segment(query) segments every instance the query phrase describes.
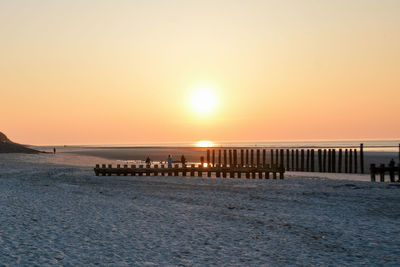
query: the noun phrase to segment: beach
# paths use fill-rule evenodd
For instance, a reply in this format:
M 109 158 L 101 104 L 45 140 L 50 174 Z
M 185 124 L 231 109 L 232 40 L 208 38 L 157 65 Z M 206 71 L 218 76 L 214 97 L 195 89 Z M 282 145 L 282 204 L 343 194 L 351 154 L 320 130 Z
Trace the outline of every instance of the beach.
M 106 265 L 110 266 L 155 265 L 174 266 L 178 265 L 259 266 L 306 265 L 331 266 L 353 266 L 370 265 L 393 266 L 400 262 L 400 186 L 396 184 L 361 181 L 356 176 L 341 174 L 331 177 L 315 174 L 287 172 L 284 180 L 235 179 L 182 177 L 149 177 L 129 176 L 95 177 L 92 167 L 94 163 L 104 159 L 70 153 L 60 153 L 55 155 L 47 154 L 34 155 L 16 154 L 0 155 L 0 201 L 1 205 L 0 260 L 5 266 L 26 265 Z

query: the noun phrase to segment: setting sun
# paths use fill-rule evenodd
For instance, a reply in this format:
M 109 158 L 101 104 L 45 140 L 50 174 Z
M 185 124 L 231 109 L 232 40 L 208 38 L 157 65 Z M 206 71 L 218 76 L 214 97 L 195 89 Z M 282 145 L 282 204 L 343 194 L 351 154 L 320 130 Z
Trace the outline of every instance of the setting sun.
M 204 140 L 200 141 L 199 140 L 196 144 L 197 147 L 213 147 L 214 145 L 214 143 L 210 141 Z
M 217 105 L 217 98 L 215 93 L 212 89 L 208 88 L 199 88 L 194 91 L 191 96 L 190 101 L 191 108 L 199 115 L 208 115 L 214 111 Z

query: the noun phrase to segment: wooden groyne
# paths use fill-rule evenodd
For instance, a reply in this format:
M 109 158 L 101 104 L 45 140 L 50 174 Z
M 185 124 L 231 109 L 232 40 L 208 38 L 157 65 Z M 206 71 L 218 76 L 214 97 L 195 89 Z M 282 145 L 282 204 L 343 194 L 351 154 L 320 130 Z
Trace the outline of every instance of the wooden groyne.
M 250 178 L 269 179 L 271 175 L 274 180 L 279 176 L 279 179 L 284 179 L 285 168 L 276 166 L 270 167 L 270 164 L 253 166 L 223 165 L 216 164 L 215 166 L 202 164 L 195 165 L 195 164 L 188 165 L 184 164 L 164 165 L 131 165 L 129 168 L 127 164 L 122 167 L 119 163 L 115 168 L 111 164 L 105 165 L 107 164 L 97 164 L 94 170 L 96 177 L 100 175 L 105 176 L 117 175 L 132 176 L 152 176 L 150 175 L 159 176 L 157 175 L 166 176 L 192 176 L 203 177 L 203 174 L 210 178 L 214 173 L 215 177 L 232 178 Z
M 378 175 L 379 173 L 380 178 L 380 182 L 385 182 L 385 174 L 388 173 L 389 175 L 389 181 L 391 182 L 395 182 L 395 176 L 397 172 L 397 178 L 398 176 L 397 182 L 400 182 L 400 165 L 399 163 L 396 167 L 394 162 L 390 162 L 388 166 L 385 166 L 385 164 L 381 164 L 378 168 L 375 163 L 370 165 L 370 169 L 371 181 L 374 182 L 376 181 L 376 175 Z
M 364 147 L 361 143 L 359 149 L 353 148 L 307 149 L 303 148 L 289 149 L 267 149 L 259 148 L 255 149 L 243 148 L 236 149 L 232 148 L 222 149 L 224 148 L 207 149 L 205 156 L 200 157 L 201 165 L 184 165 L 180 164 L 170 165 L 134 165 L 114 168 L 111 166 L 97 165 L 95 169 L 96 175 L 139 175 L 143 174 L 148 175 L 175 175 L 175 173 L 185 176 L 189 174 L 192 176 L 200 176 L 205 172 L 209 175 L 214 174 L 218 177 L 228 177 L 255 176 L 268 178 L 269 174 L 281 176 L 283 178 L 284 171 L 337 173 L 359 173 L 364 174 Z M 376 167 L 369 169 L 374 171 Z M 400 145 L 399 147 L 399 158 L 400 156 Z
M 218 149 L 218 163 L 221 166 L 225 165 L 236 166 L 253 166 L 264 165 L 269 162 L 270 166 L 279 166 L 283 168 L 287 171 L 308 172 L 350 173 L 364 173 L 364 153 L 363 144 L 360 144 L 360 149 L 318 149 L 317 151 L 314 149 L 270 149 L 269 153 L 266 149 L 240 149 L 239 153 L 234 149 Z M 215 155 L 215 149 L 209 149 L 207 152 L 207 166 L 216 166 L 215 157 L 210 157 L 210 155 Z M 240 155 L 240 160 L 237 159 Z

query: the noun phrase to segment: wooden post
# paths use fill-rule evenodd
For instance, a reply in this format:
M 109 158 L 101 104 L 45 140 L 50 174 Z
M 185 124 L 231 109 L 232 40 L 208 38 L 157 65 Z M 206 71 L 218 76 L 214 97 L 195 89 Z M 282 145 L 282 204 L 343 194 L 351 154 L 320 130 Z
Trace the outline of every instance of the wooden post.
M 246 149 L 246 167 L 250 166 L 249 165 L 249 151 L 250 150 Z
M 105 176 L 106 174 L 104 170 L 106 169 L 106 164 L 102 164 L 102 169 L 103 169 L 101 173 L 102 176 Z
M 147 164 L 149 165 L 146 165 L 146 171 L 145 169 L 146 173 L 146 176 L 150 176 L 151 172 L 151 165 Z
M 95 175 L 98 176 L 99 176 L 99 172 L 100 166 L 99 164 L 96 164 L 95 171 Z
M 376 180 L 376 175 L 375 177 L 376 173 L 376 166 L 375 164 L 371 164 L 370 166 L 370 170 L 371 182 L 375 182 Z
M 299 165 L 299 151 L 300 150 L 296 149 L 296 171 L 299 171 L 300 170 Z
M 266 165 L 265 178 L 267 179 L 271 178 L 269 176 L 270 169 L 269 164 Z
M 345 149 L 344 161 L 345 169 L 345 173 L 348 173 L 348 149 Z
M 266 163 L 266 151 L 267 150 L 263 149 L 263 154 L 262 158 L 263 156 L 262 162 L 262 166 L 265 167 Z
M 270 152 L 271 156 L 270 160 L 271 166 L 274 166 L 274 151 L 275 150 L 271 149 L 271 154 Z
M 164 173 L 165 166 L 163 163 L 161 166 L 162 171 L 161 169 L 161 175 L 164 176 L 165 176 L 165 171 Z M 133 165 L 132 164 L 132 166 L 133 166 Z
M 221 156 L 222 153 L 220 149 L 218 151 L 218 162 L 219 166 L 222 166 L 222 154 Z
M 238 164 L 237 157 L 237 150 L 235 149 L 233 150 L 234 162 L 233 163 L 235 168 L 236 168 Z
M 179 166 L 180 165 L 176 164 L 174 166 L 174 176 L 178 176 L 179 175 L 179 171 L 178 170 Z
M 278 166 L 280 165 L 279 158 L 279 149 L 276 149 L 275 152 L 275 157 L 276 155 L 275 160 L 275 165 Z
M 389 164 L 389 172 L 390 182 L 393 182 L 391 183 L 395 182 L 395 162 L 393 161 L 392 160 Z
M 336 150 L 334 149 L 333 148 L 331 152 L 332 166 L 332 172 L 335 173 L 336 171 Z
M 229 167 L 231 171 L 230 174 L 230 178 L 234 178 L 234 174 L 233 167 L 234 163 L 233 154 L 233 150 L 229 150 L 230 163 Z
M 325 148 L 323 151 L 323 172 L 326 172 L 327 170 L 326 165 L 327 151 Z
M 186 176 L 186 164 L 184 163 L 182 163 L 182 176 Z
M 220 169 L 221 165 L 219 164 L 217 164 L 216 169 L 216 177 L 219 178 L 220 176 Z
M 341 173 L 342 171 L 342 149 L 339 149 L 338 164 L 338 173 Z
M 284 168 L 280 168 L 279 174 L 279 178 L 282 179 L 284 179 Z
M 290 168 L 290 150 L 288 149 L 286 149 L 286 168 L 289 172 Z
M 315 172 L 315 160 L 314 149 L 312 149 L 311 152 L 311 172 Z
M 207 149 L 207 167 L 210 166 L 211 159 L 210 158 L 210 149 Z
M 198 177 L 202 177 L 202 170 L 204 165 L 203 164 L 199 164 L 201 165 L 198 165 Z
M 223 154 L 224 158 L 224 163 L 223 167 L 227 167 L 227 152 L 224 148 Z
M 306 156 L 306 171 L 309 172 L 310 170 L 309 165 L 310 167 L 310 151 L 308 148 L 306 152 L 307 153 Z
M 222 174 L 223 178 L 226 178 L 227 177 L 226 172 L 226 168 L 228 167 L 224 166 L 223 165 Z
M 295 171 L 295 166 L 294 161 L 295 163 L 294 158 L 295 158 L 294 155 L 294 149 L 292 149 L 291 152 L 291 170 L 294 171 Z
M 139 171 L 138 175 L 141 176 L 143 175 L 142 169 L 143 171 L 143 165 L 139 165 Z M 169 176 L 172 176 L 172 172 L 171 174 L 169 173 L 168 173 Z
M 397 167 L 398 176 L 398 180 L 396 181 L 400 182 L 400 162 Z
M 323 171 L 322 164 L 322 150 L 320 149 L 318 149 L 318 171 L 321 172 Z
M 191 164 L 190 176 L 193 176 L 191 177 L 195 176 L 195 164 Z M 162 166 L 163 168 L 163 165 Z
M 353 162 L 352 161 L 352 153 L 353 155 L 352 150 L 351 148 L 349 151 L 349 173 L 352 173 L 353 172 L 352 167 Z
M 241 152 L 240 159 L 241 157 L 241 164 L 240 164 L 242 168 L 244 164 L 244 151 L 242 148 L 240 152 Z
M 112 167 L 112 164 L 109 164 L 108 166 L 108 170 L 109 168 L 110 170 L 111 171 Z M 108 172 L 107 175 L 110 176 L 111 176 L 111 173 L 112 172 Z
M 358 150 L 354 149 L 354 173 L 358 173 L 358 164 L 357 155 L 357 151 Z
M 256 151 L 256 164 L 258 168 L 260 165 L 260 151 L 258 148 Z
M 384 182 L 386 180 L 384 179 L 385 173 L 385 164 L 381 164 L 380 167 L 380 182 Z
M 363 175 L 364 171 L 364 156 L 363 147 L 363 143 L 361 143 L 360 146 L 360 171 Z
M 328 172 L 330 173 L 332 171 L 331 168 L 331 149 L 328 149 Z
M 282 148 L 280 151 L 280 166 L 284 168 L 284 164 L 285 166 L 284 161 L 284 151 Z
M 304 153 L 304 149 L 301 149 L 301 167 L 300 171 L 304 172 L 302 171 L 306 170 L 304 168 L 304 155 L 305 157 Z
M 154 166 L 154 176 L 157 176 L 158 174 L 158 166 L 156 163 Z M 183 176 L 186 176 L 186 172 L 185 175 Z
M 251 164 L 250 162 L 252 168 L 254 165 L 254 152 L 252 148 L 251 150 L 250 158 Z
M 215 167 L 215 151 L 213 148 L 212 153 L 212 166 Z
M 210 179 L 211 175 L 211 169 L 210 171 L 211 166 L 209 165 L 207 165 L 207 177 L 209 177 Z

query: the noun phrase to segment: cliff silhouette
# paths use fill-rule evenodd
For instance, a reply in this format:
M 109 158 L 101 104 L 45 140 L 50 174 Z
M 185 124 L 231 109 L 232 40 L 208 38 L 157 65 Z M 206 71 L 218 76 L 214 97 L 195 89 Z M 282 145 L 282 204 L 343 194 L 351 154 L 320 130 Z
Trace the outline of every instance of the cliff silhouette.
M 26 146 L 19 144 L 13 142 L 9 139 L 7 137 L 4 133 L 0 132 L 0 153 L 24 153 L 33 154 L 40 153 L 39 151 L 32 149 L 26 147 Z

